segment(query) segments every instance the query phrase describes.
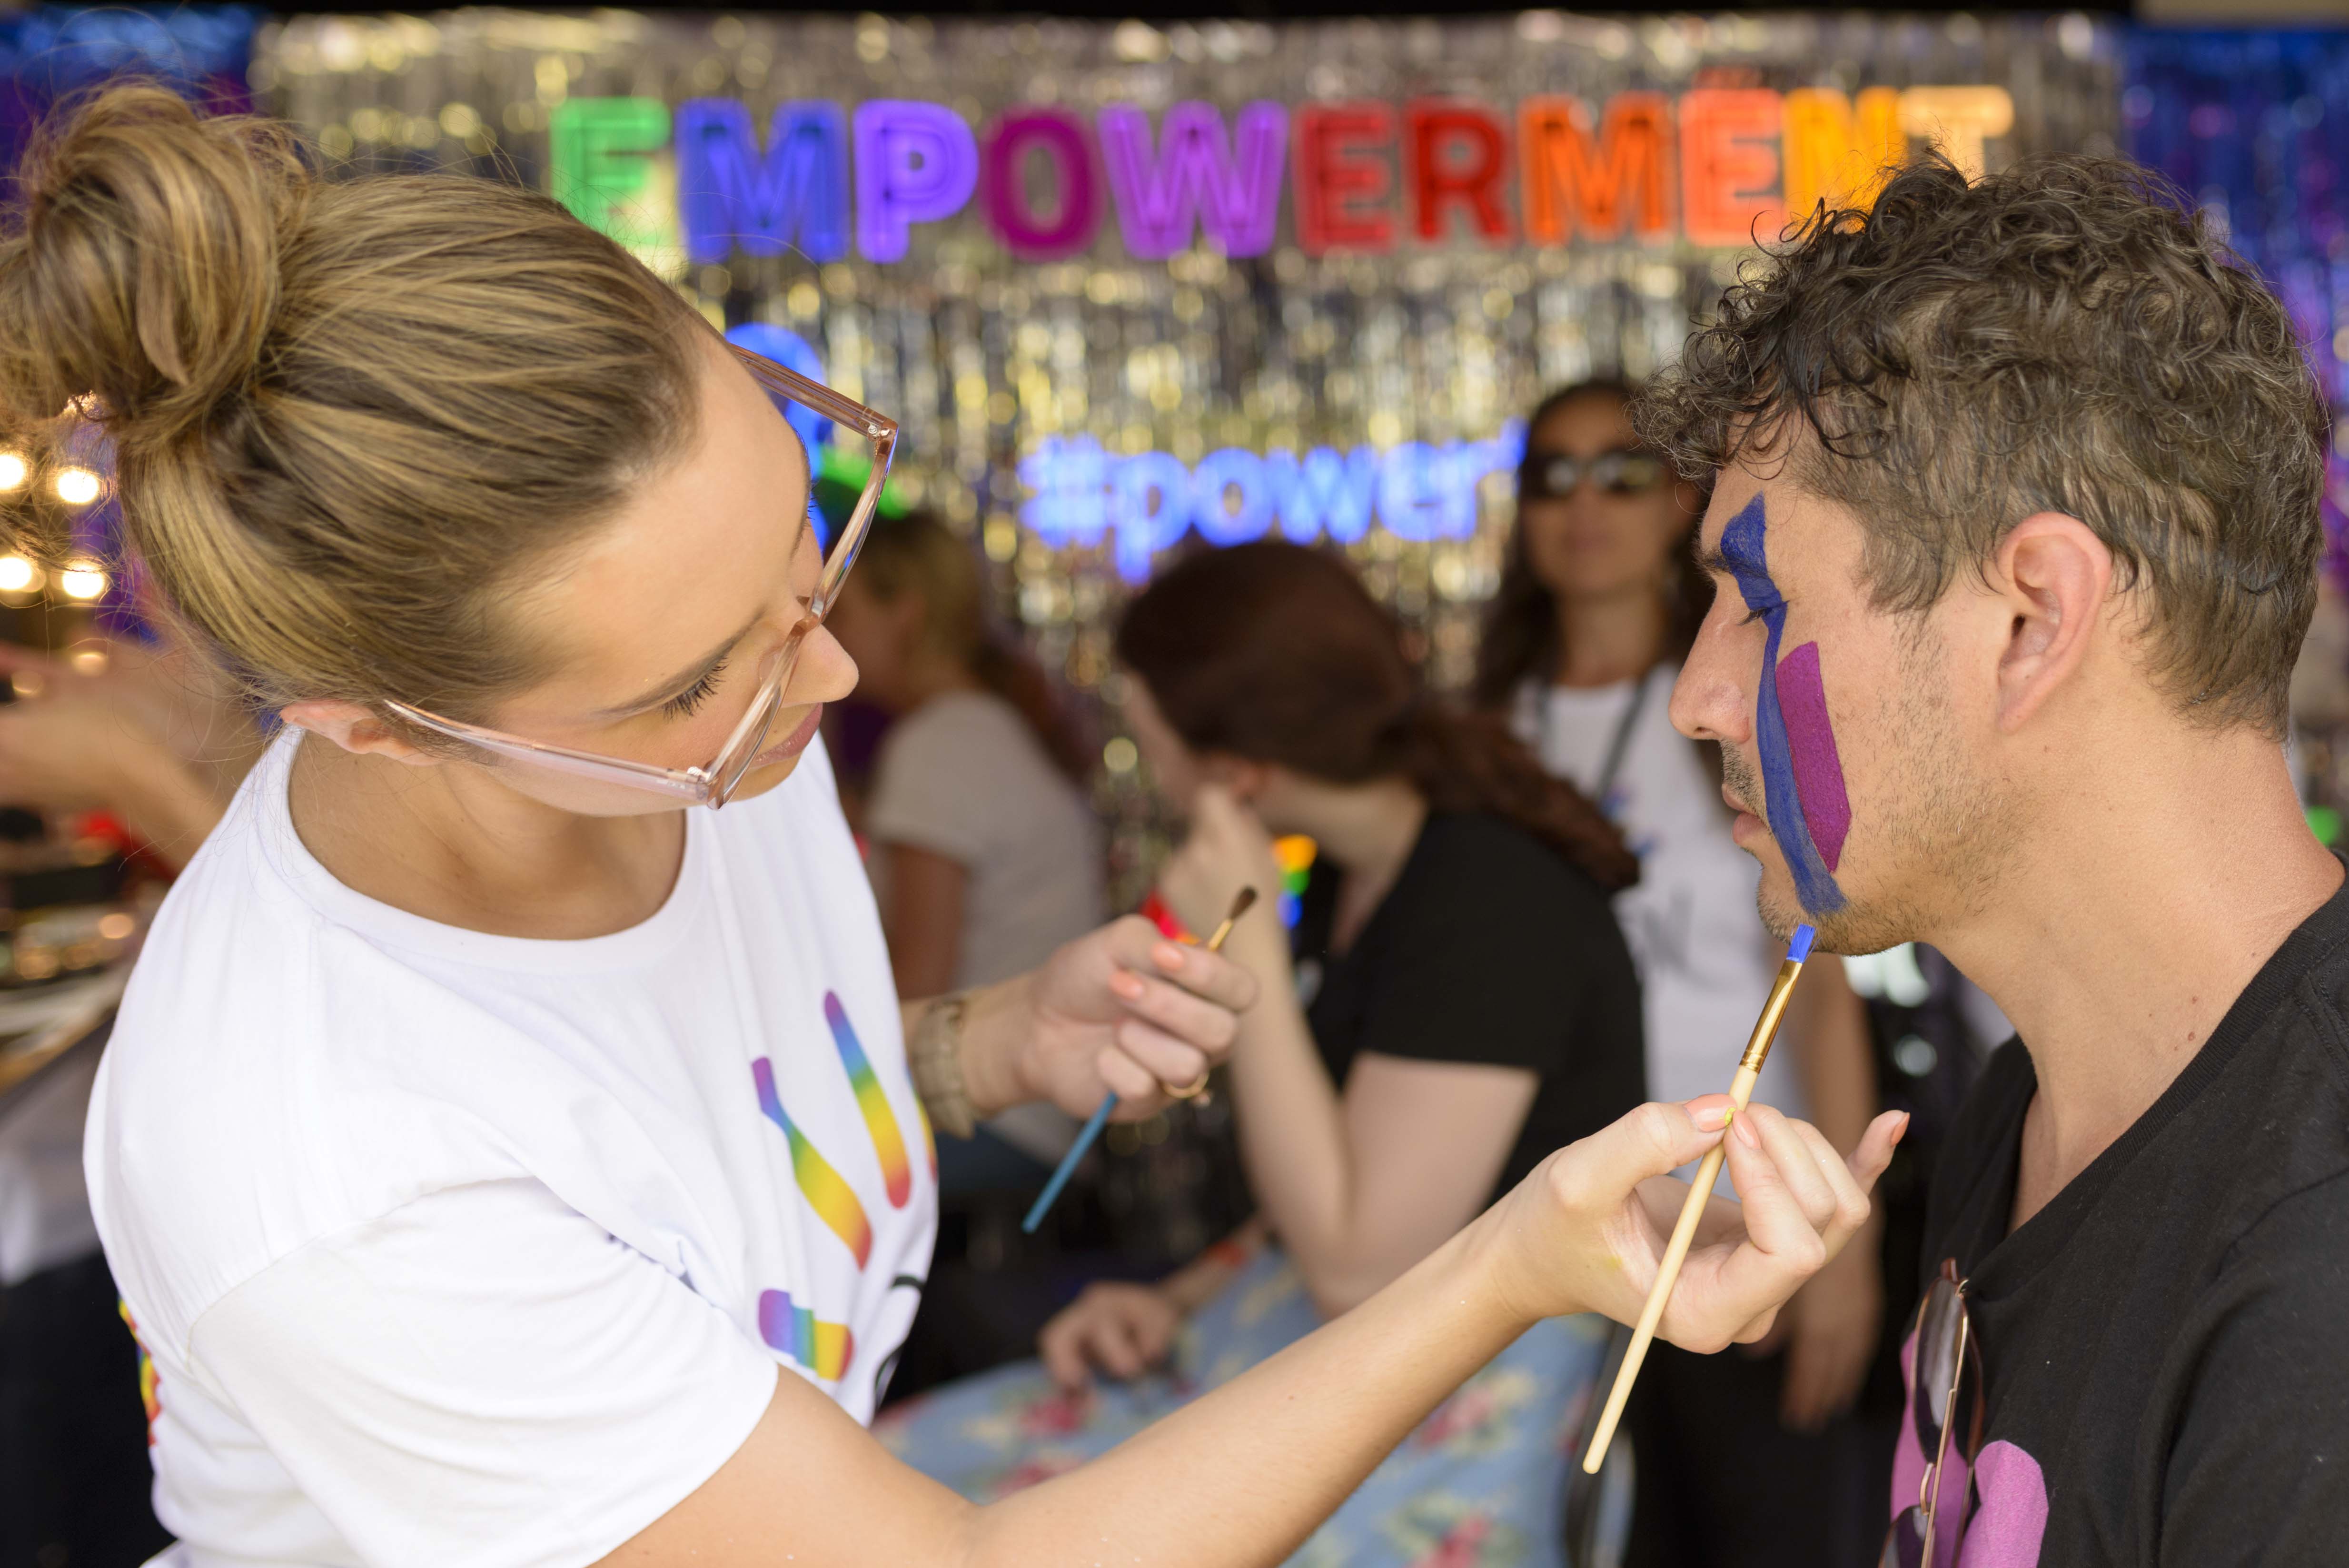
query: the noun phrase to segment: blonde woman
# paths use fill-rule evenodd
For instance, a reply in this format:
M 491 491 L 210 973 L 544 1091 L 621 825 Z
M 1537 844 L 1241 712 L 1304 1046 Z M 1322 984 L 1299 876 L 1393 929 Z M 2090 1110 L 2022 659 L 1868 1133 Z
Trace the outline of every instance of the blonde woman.
M 1080 1110 L 1111 1089 L 1144 1115 L 1221 1055 L 1253 988 L 1234 968 L 1125 921 L 1069 945 L 1018 981 L 902 1010 L 815 727 L 855 672 L 820 622 L 859 538 L 854 522 L 821 561 L 807 523 L 807 461 L 770 394 L 787 391 L 885 444 L 889 423 L 787 373 L 745 362 L 626 254 L 534 194 L 448 176 L 316 183 L 280 129 L 196 115 L 160 90 L 123 88 L 89 102 L 22 171 L 17 223 L 0 249 L 0 407 L 27 428 L 72 407 L 112 437 L 129 545 L 191 632 L 285 726 L 160 911 L 96 1089 L 88 1167 L 101 1237 L 154 1371 L 157 1496 L 176 1565 L 1262 1563 L 1288 1551 L 1441 1396 L 1537 1320 L 1570 1310 L 1636 1311 L 1669 1187 L 1634 1189 L 1718 1138 L 1723 1102 L 1647 1108 L 1556 1157 L 1494 1209 L 1359 1309 L 1115 1453 L 1000 1506 L 968 1505 L 896 1463 L 863 1429 L 923 1280 L 935 1204 L 924 1131 L 1038 1096 Z M 1702 1348 L 1764 1333 L 1775 1306 L 1857 1227 L 1898 1126 L 1888 1121 L 1850 1167 L 1796 1122 L 1740 1116 L 1729 1153 L 1746 1207 L 1723 1210 L 1674 1296 L 1666 1333 Z

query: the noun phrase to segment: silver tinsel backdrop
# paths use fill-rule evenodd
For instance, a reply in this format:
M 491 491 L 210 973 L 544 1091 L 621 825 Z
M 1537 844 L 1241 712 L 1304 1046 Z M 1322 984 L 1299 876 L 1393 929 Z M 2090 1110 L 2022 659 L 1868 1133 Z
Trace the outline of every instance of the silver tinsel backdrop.
M 823 265 L 797 253 L 691 265 L 672 237 L 651 235 L 642 251 L 723 325 L 771 321 L 813 344 L 832 384 L 904 421 L 900 491 L 974 534 L 999 575 L 1002 604 L 1074 689 L 1116 701 L 1106 641 L 1123 584 L 1109 546 L 1044 537 L 1020 520 L 1035 495 L 1020 468 L 1050 441 L 1092 437 L 1110 455 L 1161 452 L 1187 465 L 1221 448 L 1262 452 L 1490 441 L 1547 387 L 1593 374 L 1643 375 L 1669 358 L 1744 254 L 1665 239 L 1549 245 L 1418 240 L 1397 178 L 1392 254 L 1309 255 L 1298 241 L 1294 182 L 1285 177 L 1278 230 L 1267 254 L 1230 259 L 1202 241 L 1161 261 L 1131 257 L 1112 220 L 1083 254 L 1039 265 L 1010 256 L 978 212 L 915 227 L 904 259 L 878 265 L 856 249 Z M 2012 95 L 2013 127 L 1986 147 L 1992 167 L 2036 150 L 2113 150 L 2121 42 L 2106 25 L 2077 15 L 2014 19 L 1840 15 L 1604 19 L 1545 12 L 1456 21 L 1151 25 L 597 12 L 576 16 L 471 9 L 423 17 L 298 16 L 264 28 L 251 77 L 257 104 L 292 119 L 354 171 L 444 167 L 549 184 L 549 119 L 580 99 L 739 99 L 761 134 L 779 104 L 922 99 L 947 106 L 977 130 L 1016 106 L 1061 105 L 1089 126 L 1105 105 L 1132 104 L 1158 122 L 1172 104 L 1204 99 L 1231 116 L 1248 101 L 1405 103 L 1429 95 L 1484 103 L 1510 126 L 1520 99 L 1573 94 L 1599 104 L 1625 90 L 1992 84 Z M 1425 635 L 1434 678 L 1456 682 L 1470 659 L 1479 603 L 1495 584 L 1510 519 L 1508 477 L 1495 472 L 1477 483 L 1475 524 L 1459 536 L 1413 540 L 1375 525 L 1349 545 L 1376 591 Z M 1110 742 L 1102 800 L 1123 823 L 1118 860 L 1128 879 L 1153 850 L 1131 748 Z M 648 200 L 674 202 L 675 165 L 657 155 Z

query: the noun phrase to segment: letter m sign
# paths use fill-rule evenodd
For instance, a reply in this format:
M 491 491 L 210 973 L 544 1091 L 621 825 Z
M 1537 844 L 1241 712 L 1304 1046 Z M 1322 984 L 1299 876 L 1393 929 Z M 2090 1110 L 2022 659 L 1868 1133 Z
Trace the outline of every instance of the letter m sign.
M 765 154 L 760 152 L 746 107 L 738 100 L 702 98 L 681 104 L 675 118 L 679 210 L 688 256 L 695 265 L 719 265 L 737 248 L 752 256 L 774 256 L 795 248 L 817 263 L 839 260 L 847 254 L 847 143 L 844 116 L 837 104 L 818 100 L 784 103 L 774 112 Z

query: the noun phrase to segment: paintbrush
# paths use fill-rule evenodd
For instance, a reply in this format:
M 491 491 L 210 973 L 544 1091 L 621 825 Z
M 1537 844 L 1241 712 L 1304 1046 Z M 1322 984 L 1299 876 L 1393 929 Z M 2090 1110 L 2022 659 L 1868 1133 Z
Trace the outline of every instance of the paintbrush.
M 1113 1092 L 1106 1095 L 1092 1116 L 1088 1119 L 1022 1222 L 1023 1232 L 1034 1233 L 1076 1168 L 1102 1131 L 1119 1101 Z M 1226 917 L 1205 943 L 1206 951 L 1218 951 L 1238 920 L 1254 904 L 1258 897 L 1255 888 L 1247 885 L 1237 892 Z M 1204 1071 L 1193 1084 L 1167 1091 L 1176 1098 L 1190 1099 L 1206 1087 L 1207 1075 Z
M 1724 1121 L 1722 1139 L 1703 1157 L 1672 1232 L 1599 1423 L 1581 1464 L 1586 1474 L 1598 1474 L 1622 1414 L 1636 1376 L 1651 1344 L 1725 1157 L 1729 1123 Z M 1813 927 L 1800 924 L 1795 930 L 1741 1060 L 1730 1091 L 1730 1120 L 1746 1107 L 1814 940 Z

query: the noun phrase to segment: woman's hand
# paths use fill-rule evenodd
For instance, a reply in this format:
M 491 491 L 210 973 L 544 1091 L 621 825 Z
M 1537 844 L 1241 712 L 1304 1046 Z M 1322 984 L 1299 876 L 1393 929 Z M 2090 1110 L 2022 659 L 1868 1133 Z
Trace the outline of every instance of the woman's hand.
M 1165 1360 L 1185 1315 L 1164 1289 L 1154 1285 L 1102 1282 L 1088 1285 L 1076 1301 L 1050 1320 L 1039 1336 L 1039 1354 L 1046 1369 L 1059 1386 L 1072 1392 L 1089 1386 L 1093 1367 L 1123 1380 L 1136 1377 Z
M 1641 1311 L 1688 1189 L 1664 1174 L 1701 1156 L 1719 1138 L 1727 1096 L 1709 1096 L 1684 1105 L 1650 1104 L 1550 1157 L 1491 1212 L 1500 1250 L 1501 1290 L 1528 1319 L 1588 1309 L 1630 1324 Z M 1705 1354 L 1766 1334 L 1780 1305 L 1835 1255 L 1870 1216 L 1868 1196 L 1908 1119 L 1898 1112 L 1877 1117 L 1848 1163 L 1812 1127 L 1762 1105 L 1739 1114 L 1727 1138 L 1729 1168 L 1743 1202 L 1711 1199 L 1659 1326 L 1662 1338 Z
M 1240 888 L 1254 886 L 1268 909 L 1281 888 L 1282 875 L 1271 836 L 1254 812 L 1221 785 L 1206 783 L 1195 792 L 1189 808 L 1189 831 L 1183 844 L 1161 870 L 1158 886 L 1162 898 L 1188 929 L 1204 940 L 1222 921 Z
M 1129 915 L 1061 947 L 1040 970 L 978 992 L 972 999 L 965 1024 L 964 1071 L 969 1099 L 982 1116 L 1032 1099 L 1045 1099 L 1075 1116 L 1091 1116 L 1107 1091 L 1120 1096 L 1119 1119 L 1144 1117 L 1169 1104 L 1166 1086 L 1186 1086 L 1227 1055 L 1237 1033 L 1236 1015 L 1255 1002 L 1258 986 L 1247 971 L 1219 954 L 1169 941 L 1147 919 Z

